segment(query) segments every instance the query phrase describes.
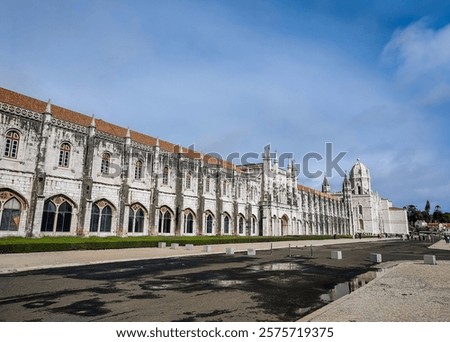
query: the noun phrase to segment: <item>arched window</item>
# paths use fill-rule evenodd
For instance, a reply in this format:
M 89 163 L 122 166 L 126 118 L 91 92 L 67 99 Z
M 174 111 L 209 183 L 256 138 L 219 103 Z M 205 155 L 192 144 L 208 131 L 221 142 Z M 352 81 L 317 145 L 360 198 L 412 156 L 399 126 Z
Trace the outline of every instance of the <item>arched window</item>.
M 230 229 L 230 220 L 228 216 L 226 215 L 225 214 L 224 221 L 224 234 L 229 234 L 230 230 L 229 227 Z
M 239 217 L 238 227 L 239 229 L 239 234 L 244 234 L 244 221 L 243 217 Z
M 131 206 L 129 211 L 128 232 L 131 233 L 141 233 L 144 231 L 145 213 L 143 209 L 140 205 L 136 204 L 132 206 Z
M 186 179 L 185 183 L 186 189 L 191 189 L 192 177 L 192 173 L 190 170 L 186 175 Z
M 242 188 L 241 184 L 238 184 L 237 189 L 237 198 L 240 198 L 241 196 L 241 188 Z
M 252 230 L 252 234 L 255 235 L 256 233 L 256 218 L 254 217 L 252 217 L 251 222 Z
M 70 232 L 72 213 L 73 208 L 71 204 L 63 197 L 59 196 L 48 200 L 44 203 L 44 207 L 41 225 L 41 232 Z
M 20 216 L 22 207 L 21 203 L 14 197 L 8 197 L 11 196 L 9 193 L 2 193 L 2 200 L 3 198 L 7 201 L 3 203 L 0 201 L 0 231 L 18 231 L 19 227 L 20 220 Z
M 168 185 L 169 181 L 169 169 L 166 165 L 166 167 L 164 167 L 163 172 L 162 182 L 164 185 Z
M 184 232 L 187 234 L 192 234 L 193 232 L 193 228 L 194 218 L 192 213 L 190 212 L 186 213 L 188 214 L 185 213 L 184 220 Z
M 135 170 L 134 175 L 136 177 L 134 178 L 138 180 L 142 178 L 143 165 L 142 161 L 138 160 L 137 160 L 135 164 Z
M 206 221 L 206 233 L 208 234 L 212 234 L 213 230 L 213 218 L 211 214 L 207 214 Z
M 20 139 L 20 135 L 18 131 L 14 130 L 9 130 L 6 134 L 6 136 L 4 150 L 3 156 L 7 158 L 17 159 Z
M 171 214 L 166 208 L 160 210 L 159 220 L 158 233 L 164 233 L 169 234 L 171 231 Z
M 112 220 L 112 210 L 111 206 L 104 201 L 100 201 L 100 202 L 93 204 L 91 212 L 90 232 L 111 232 Z
M 70 144 L 66 143 L 64 143 L 60 145 L 60 150 L 59 155 L 58 166 L 61 167 L 68 168 L 69 166 L 70 156 L 71 148 Z
M 101 173 L 104 174 L 109 174 L 110 165 L 110 161 L 111 157 L 109 153 L 105 152 L 102 156 L 101 167 Z
M 359 205 L 358 207 L 358 211 L 360 215 L 363 215 L 363 209 L 362 205 Z

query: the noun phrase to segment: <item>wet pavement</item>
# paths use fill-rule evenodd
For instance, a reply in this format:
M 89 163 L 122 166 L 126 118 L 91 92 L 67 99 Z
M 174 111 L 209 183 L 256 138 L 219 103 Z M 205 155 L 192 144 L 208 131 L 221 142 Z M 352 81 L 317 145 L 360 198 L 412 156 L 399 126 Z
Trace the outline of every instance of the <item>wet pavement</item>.
M 382 253 L 384 265 L 391 267 L 406 260 L 423 260 L 423 255 L 430 254 L 429 243 L 424 241 L 381 240 L 377 241 L 335 245 L 313 246 L 302 246 L 270 250 L 258 250 L 257 256 L 248 256 L 243 253 L 232 255 L 219 254 L 177 257 L 165 259 L 136 260 L 71 267 L 53 268 L 0 275 L 0 321 L 165 321 L 295 321 L 365 285 L 386 270 L 369 261 L 369 253 Z M 438 260 L 450 260 L 450 251 L 444 250 L 432 250 Z M 342 250 L 343 260 L 330 259 L 331 250 Z

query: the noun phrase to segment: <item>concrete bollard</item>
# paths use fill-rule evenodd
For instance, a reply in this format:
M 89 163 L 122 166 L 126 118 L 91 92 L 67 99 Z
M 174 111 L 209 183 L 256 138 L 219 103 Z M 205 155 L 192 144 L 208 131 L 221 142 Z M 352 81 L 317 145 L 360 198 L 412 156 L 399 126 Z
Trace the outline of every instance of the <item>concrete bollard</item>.
M 250 256 L 255 256 L 256 254 L 256 250 L 254 249 L 247 249 L 247 255 Z
M 436 259 L 435 255 L 424 255 L 424 262 L 425 264 L 436 265 Z
M 331 259 L 338 259 L 338 260 L 342 259 L 342 251 L 331 251 Z
M 166 242 L 158 242 L 158 248 L 166 248 Z
M 380 254 L 375 253 L 371 253 L 370 256 L 370 261 L 376 263 L 381 263 L 382 261 L 382 255 Z
M 201 251 L 206 252 L 211 252 L 212 250 L 212 246 L 208 245 L 204 245 L 206 246 L 203 246 L 203 250 Z
M 192 244 L 186 244 L 185 247 L 186 250 L 193 250 L 194 245 Z
M 226 254 L 229 255 L 233 255 L 234 253 L 234 248 L 226 248 Z
M 178 243 L 171 243 L 171 249 L 176 249 L 180 246 L 179 245 Z

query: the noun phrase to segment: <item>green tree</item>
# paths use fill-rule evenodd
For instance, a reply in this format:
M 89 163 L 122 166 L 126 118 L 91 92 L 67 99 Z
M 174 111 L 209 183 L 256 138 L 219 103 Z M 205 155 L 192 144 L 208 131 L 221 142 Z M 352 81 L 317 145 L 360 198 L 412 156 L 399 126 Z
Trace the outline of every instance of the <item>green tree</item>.
M 428 199 L 426 202 L 426 204 L 424 210 L 422 213 L 423 218 L 427 223 L 431 221 L 430 209 L 431 209 L 430 203 Z
M 436 222 L 440 223 L 443 222 L 444 216 L 439 205 L 436 205 L 433 214 L 433 221 Z
M 407 215 L 408 221 L 410 226 L 414 226 L 417 221 L 423 219 L 422 217 L 422 213 L 419 211 L 415 205 L 408 205 L 408 206 L 404 208 L 407 210 Z

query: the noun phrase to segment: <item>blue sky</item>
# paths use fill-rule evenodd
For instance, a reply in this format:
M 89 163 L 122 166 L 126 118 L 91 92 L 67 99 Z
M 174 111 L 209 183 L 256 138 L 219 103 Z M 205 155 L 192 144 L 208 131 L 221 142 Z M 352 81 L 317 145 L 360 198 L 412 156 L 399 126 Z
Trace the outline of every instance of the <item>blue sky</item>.
M 450 212 L 450 3 L 441 1 L 109 1 L 2 1 L 2 23 L 0 27 L 0 86 L 44 100 L 51 98 L 53 103 L 164 139 L 206 152 L 216 152 L 226 157 L 230 153 L 261 152 L 268 143 L 280 153 L 293 153 L 297 163 L 309 152 L 325 154 L 325 143 L 332 142 L 335 156 L 341 151 L 348 152 L 339 164 L 343 170 L 349 170 L 358 158 L 371 169 L 372 188 L 401 207 L 411 203 L 423 209 L 426 200 Z M 300 173 L 299 183 L 318 188 L 323 179 L 309 179 Z M 330 181 L 333 190 L 340 190 L 342 178 L 335 172 Z M 324 160 L 310 164 L 310 171 L 325 170 Z

